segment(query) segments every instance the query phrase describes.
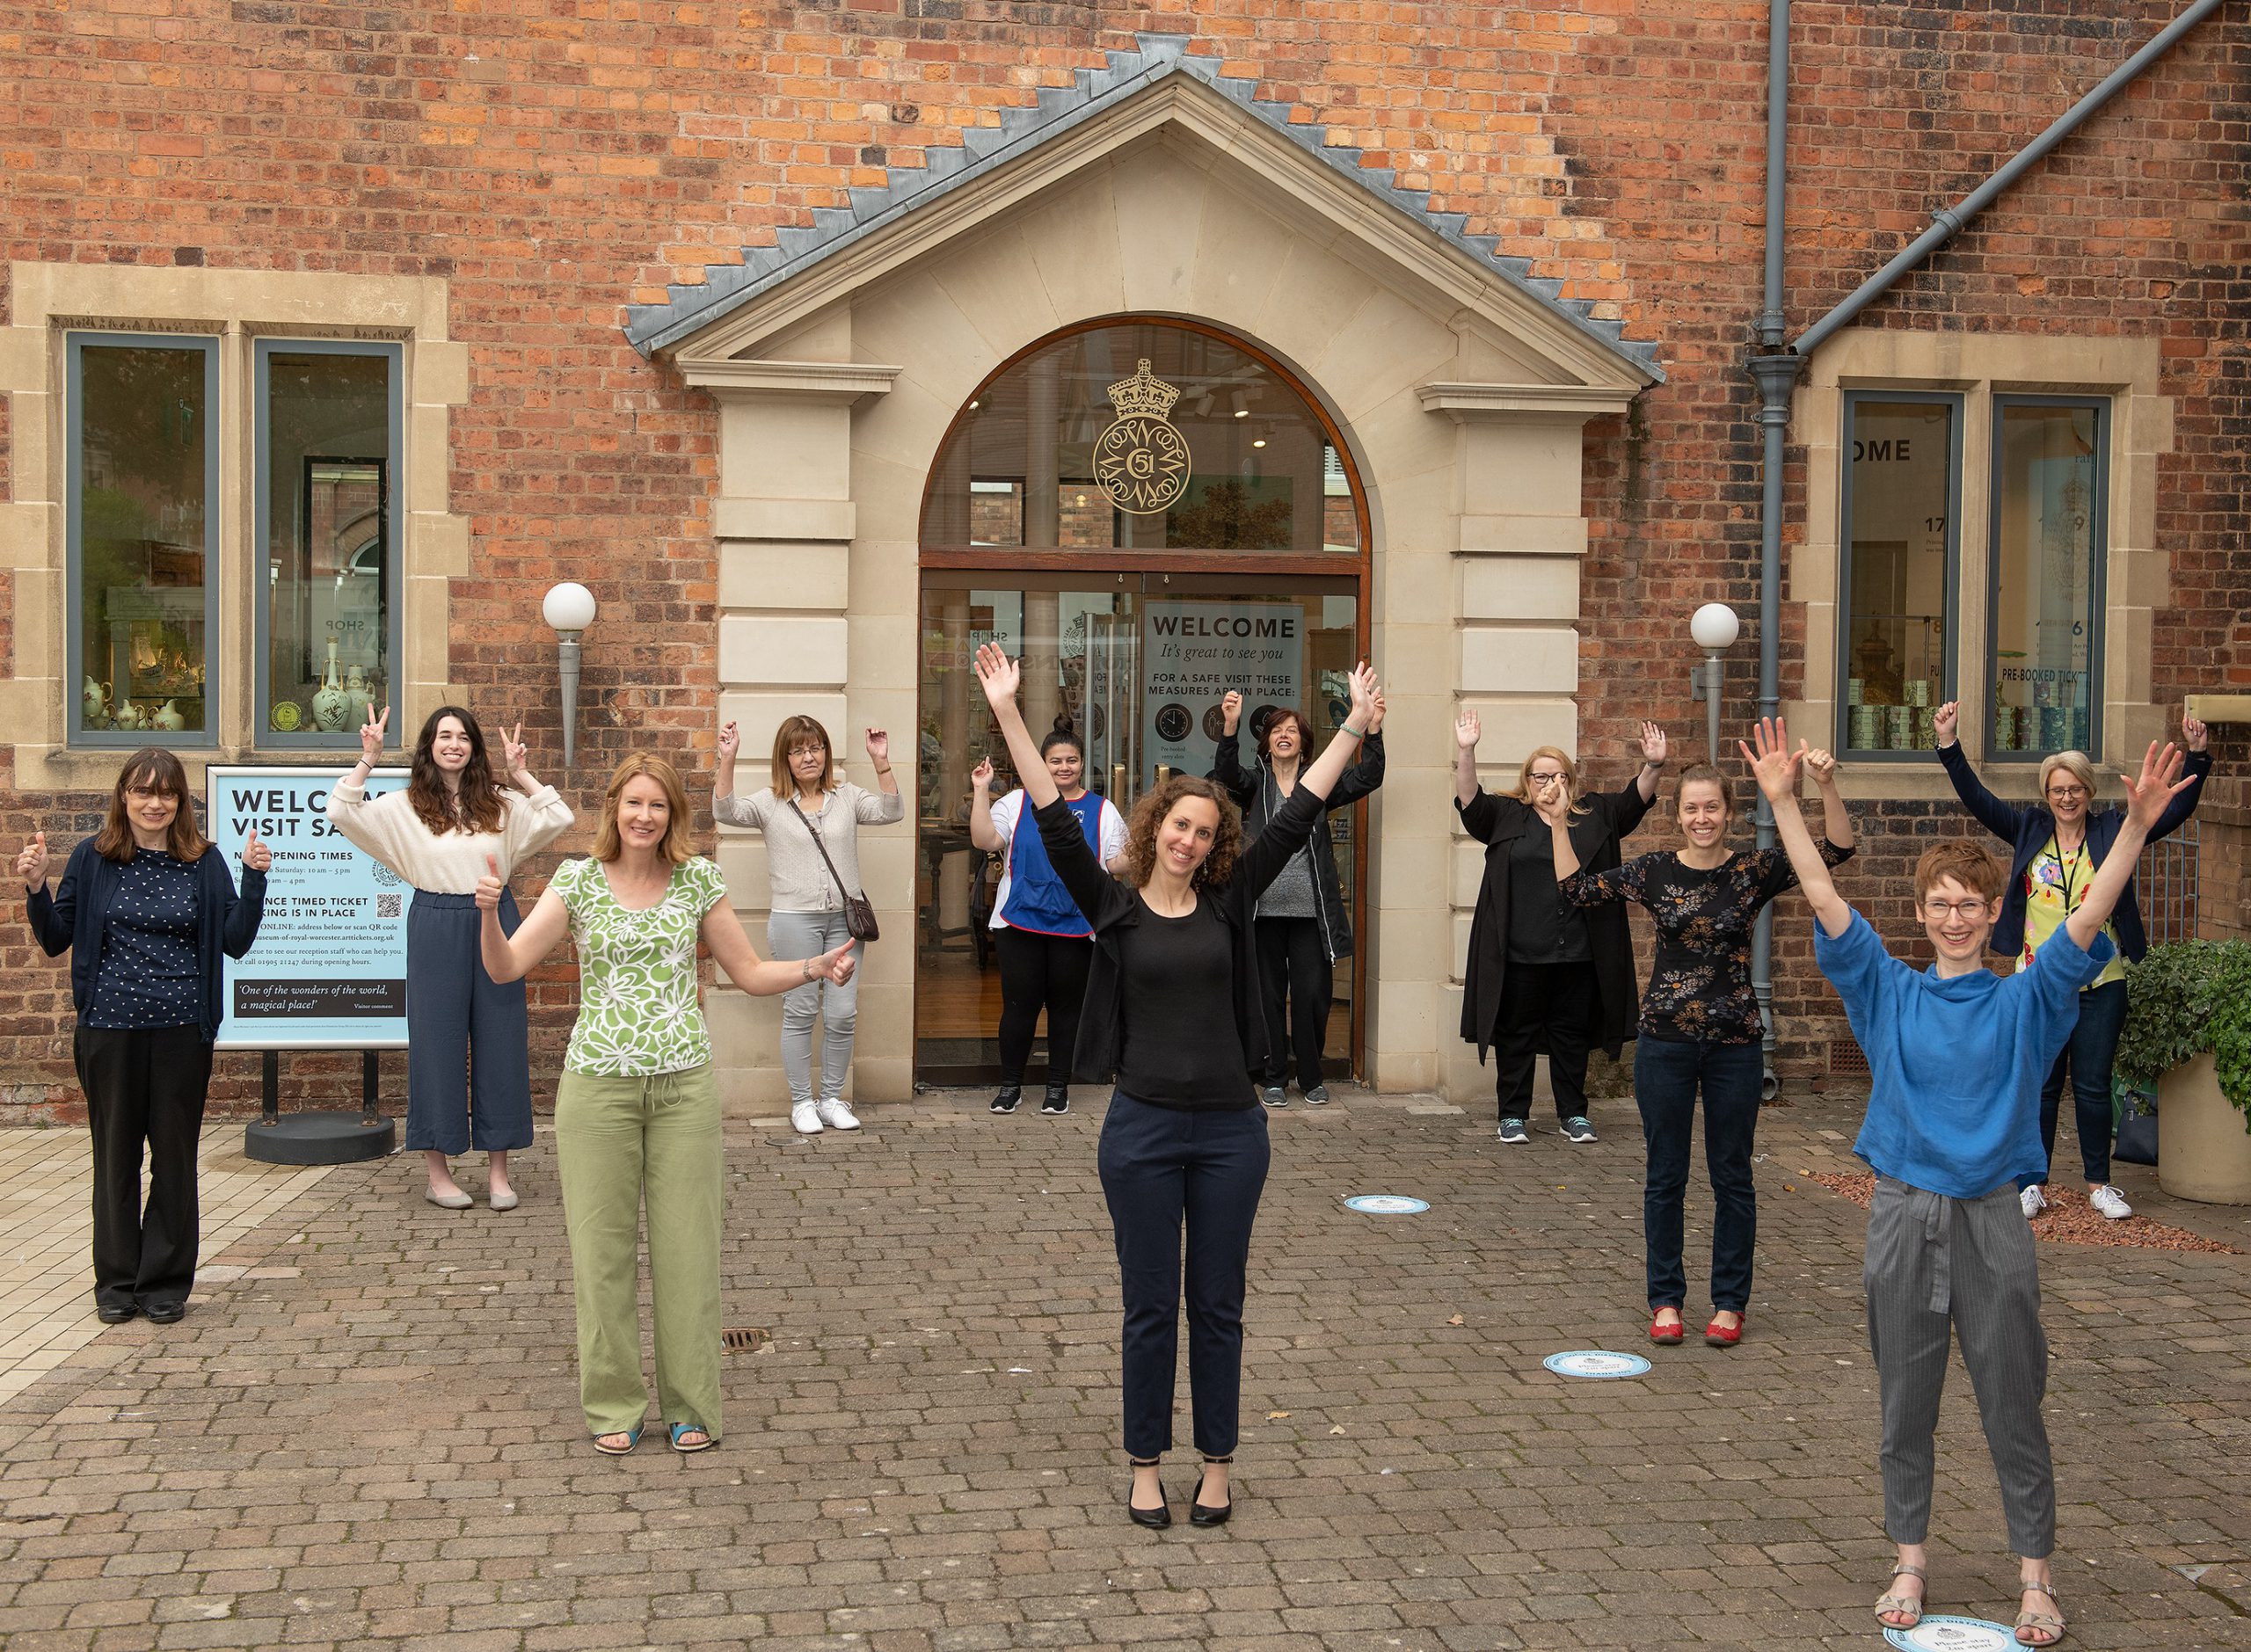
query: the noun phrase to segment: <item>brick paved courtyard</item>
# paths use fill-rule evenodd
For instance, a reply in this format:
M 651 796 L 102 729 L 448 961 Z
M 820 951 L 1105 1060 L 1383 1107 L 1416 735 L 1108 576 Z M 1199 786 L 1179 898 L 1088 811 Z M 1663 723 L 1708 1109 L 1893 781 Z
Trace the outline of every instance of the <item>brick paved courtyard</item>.
M 1760 1275 L 1743 1348 L 1665 1350 L 1639 1381 L 1566 1382 L 1538 1365 L 1560 1349 L 1641 1347 L 1638 1144 L 1626 1104 L 1606 1104 L 1599 1146 L 1500 1146 L 1484 1114 L 1368 1095 L 1273 1119 L 1276 1159 L 1256 1246 L 1237 1517 L 1224 1531 L 1145 1533 L 1125 1522 L 1116 1450 L 1112 1264 L 1092 1157 L 1101 1105 L 1084 1089 L 1071 1117 L 992 1118 L 962 1093 L 874 1110 L 859 1137 L 731 1130 L 727 1324 L 771 1328 L 771 1346 L 730 1357 L 729 1435 L 719 1451 L 678 1459 L 652 1434 L 625 1460 L 593 1454 L 575 1409 L 569 1278 L 547 1139 L 521 1159 L 522 1209 L 451 1215 L 422 1203 L 408 1161 L 336 1169 L 224 1248 L 184 1324 L 108 1328 L 0 1409 L 0 1639 L 11 1649 L 253 1646 L 504 1649 L 808 1644 L 890 1649 L 1136 1645 L 1168 1640 L 1246 1648 L 1880 1646 L 1868 1610 L 1885 1572 L 1858 1278 L 1862 1212 L 1803 1173 L 1847 1168 L 1847 1111 L 1814 1103 L 1772 1110 L 1762 1127 Z M 2054 1367 L 2050 1408 L 2064 1503 L 2058 1576 L 2080 1647 L 2251 1647 L 2251 1277 L 2245 1255 L 2043 1246 Z M 1958 1366 L 1942 1425 L 1932 1610 L 2007 1618 L 2014 1607 L 1991 1474 Z M 2245 1213 L 2175 1205 L 2133 1171 L 2127 1191 L 2151 1212 L 2251 1251 Z M 1406 1191 L 1432 1201 L 1421 1217 L 1356 1216 L 1342 1196 Z M 1691 1282 L 1701 1282 L 1708 1195 L 1691 1192 Z M 1167 1477 L 1177 1505 L 1193 1472 L 1179 1456 Z

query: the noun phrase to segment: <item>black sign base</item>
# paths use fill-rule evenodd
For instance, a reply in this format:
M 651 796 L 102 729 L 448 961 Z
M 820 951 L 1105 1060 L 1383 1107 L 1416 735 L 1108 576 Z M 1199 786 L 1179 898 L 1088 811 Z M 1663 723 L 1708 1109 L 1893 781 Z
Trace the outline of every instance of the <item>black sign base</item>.
M 397 1139 L 396 1122 L 388 1118 L 370 1118 L 359 1111 L 317 1110 L 293 1113 L 279 1118 L 251 1123 L 245 1128 L 244 1155 L 251 1161 L 279 1165 L 336 1165 L 376 1159 L 393 1153 Z

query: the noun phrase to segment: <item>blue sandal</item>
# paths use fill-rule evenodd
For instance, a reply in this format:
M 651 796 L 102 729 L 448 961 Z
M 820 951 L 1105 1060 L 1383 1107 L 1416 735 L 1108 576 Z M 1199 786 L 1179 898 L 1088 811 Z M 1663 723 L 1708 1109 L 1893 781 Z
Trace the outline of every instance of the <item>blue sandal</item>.
M 710 1449 L 718 1443 L 708 1429 L 697 1423 L 674 1423 L 667 1425 L 671 1447 L 679 1453 L 688 1454 Z M 683 1435 L 696 1433 L 704 1436 L 700 1442 L 683 1444 Z
M 594 1437 L 594 1450 L 603 1454 L 619 1456 L 629 1454 L 637 1444 L 642 1430 L 637 1425 L 628 1430 L 611 1431 Z M 623 1446 L 607 1445 L 603 1441 L 621 1433 L 626 1438 Z

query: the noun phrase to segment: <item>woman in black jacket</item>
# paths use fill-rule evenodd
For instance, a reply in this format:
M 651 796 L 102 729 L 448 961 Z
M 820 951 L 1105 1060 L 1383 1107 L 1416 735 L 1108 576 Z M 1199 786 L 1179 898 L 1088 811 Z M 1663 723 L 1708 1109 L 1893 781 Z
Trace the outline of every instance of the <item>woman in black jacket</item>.
M 55 894 L 46 889 L 49 858 L 43 833 L 35 833 L 18 856 L 32 931 L 48 957 L 71 950 L 75 1065 L 86 1101 L 93 1155 L 92 1256 L 98 1318 L 114 1324 L 143 1314 L 155 1324 L 180 1320 L 192 1287 L 200 1241 L 197 1151 L 217 1030 L 223 1016 L 222 954 L 239 958 L 251 949 L 260 922 L 270 851 L 253 831 L 244 850 L 244 885 L 239 899 L 223 855 L 198 830 L 182 765 L 171 753 L 150 746 L 131 754 L 117 778 L 102 831 L 76 846 Z M 144 1211 L 140 1190 L 144 1143 L 151 1183 Z
M 1577 910 L 1559 899 L 1554 871 L 1549 822 L 1564 814 L 1582 865 L 1605 871 L 1621 864 L 1619 841 L 1637 827 L 1653 803 L 1669 746 L 1665 732 L 1651 722 L 1641 724 L 1642 769 L 1635 780 L 1618 792 L 1581 795 L 1576 767 L 1557 747 L 1541 746 L 1526 757 L 1517 792 L 1498 798 L 1482 790 L 1475 758 L 1482 730 L 1477 711 L 1465 709 L 1457 721 L 1456 805 L 1466 831 L 1486 845 L 1486 862 L 1470 933 L 1461 1036 L 1476 1047 L 1482 1065 L 1488 1047 L 1494 1049 L 1501 1141 L 1526 1142 L 1536 1055 L 1545 1047 L 1561 1132 L 1575 1143 L 1595 1140 L 1584 1088 L 1590 1051 L 1599 1045 L 1614 1059 L 1634 1031 L 1637 1012 L 1632 943 L 1625 911 L 1616 904 Z
M 1386 758 L 1380 731 L 1384 710 L 1380 695 L 1357 758 L 1339 778 L 1309 838 L 1257 903 L 1255 926 L 1269 1046 L 1261 1099 L 1271 1109 L 1286 1106 L 1288 1059 L 1294 1053 L 1300 1094 L 1308 1107 L 1329 1102 L 1321 1068 L 1337 962 L 1352 952 L 1352 935 L 1342 893 L 1329 815 L 1371 795 L 1382 782 Z M 1223 726 L 1209 778 L 1222 786 L 1243 810 L 1245 837 L 1255 840 L 1299 783 L 1313 741 L 1311 725 L 1295 709 L 1278 709 L 1255 731 L 1258 759 L 1247 772 L 1242 766 L 1237 732 L 1242 696 L 1231 689 L 1222 699 Z
M 1097 1164 L 1113 1223 L 1123 1288 L 1123 1434 L 1133 1472 L 1128 1513 L 1143 1526 L 1170 1524 L 1157 1466 L 1170 1443 L 1184 1221 L 1193 1434 L 1206 1461 L 1190 1517 L 1197 1525 L 1218 1525 L 1231 1512 L 1227 1467 L 1237 1438 L 1247 1249 L 1270 1157 L 1265 1117 L 1246 1075 L 1266 1054 L 1252 926 L 1257 900 L 1307 839 L 1374 711 L 1376 680 L 1365 663 L 1351 673 L 1351 713 L 1257 841 L 1245 847 L 1233 806 L 1210 780 L 1176 776 L 1142 797 L 1129 820 L 1126 885 L 1107 875 L 1042 762 L 1015 702 L 1021 670 L 996 644 L 979 648 L 976 666 L 1056 872 L 1095 931 L 1095 947 L 1075 1051 L 1075 1076 L 1084 1082 L 1117 1081 L 1102 1132 Z

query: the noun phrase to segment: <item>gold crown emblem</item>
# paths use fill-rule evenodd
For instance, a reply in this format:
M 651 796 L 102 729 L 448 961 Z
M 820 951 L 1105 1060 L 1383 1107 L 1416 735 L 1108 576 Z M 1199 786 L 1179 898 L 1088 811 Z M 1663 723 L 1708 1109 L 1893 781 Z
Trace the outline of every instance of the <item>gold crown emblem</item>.
M 1119 417 L 1148 416 L 1163 419 L 1183 393 L 1151 375 L 1149 359 L 1140 359 L 1136 375 L 1108 386 L 1109 398 Z

